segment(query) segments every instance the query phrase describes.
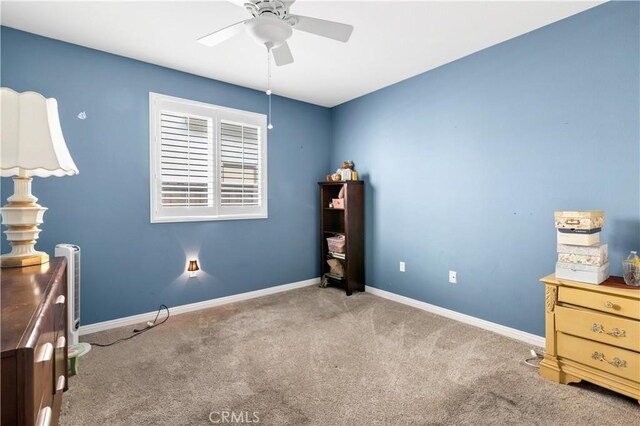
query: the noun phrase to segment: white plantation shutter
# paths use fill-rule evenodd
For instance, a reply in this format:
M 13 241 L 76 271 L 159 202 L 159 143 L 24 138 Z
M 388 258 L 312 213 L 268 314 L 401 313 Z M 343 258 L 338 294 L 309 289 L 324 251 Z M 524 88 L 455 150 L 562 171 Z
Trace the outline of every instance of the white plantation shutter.
M 161 158 L 160 162 L 161 178 L 161 204 L 162 208 L 185 207 L 212 207 L 214 199 L 213 182 L 213 152 L 212 121 L 206 118 L 196 117 L 164 110 L 161 114 Z
M 150 93 L 150 132 L 151 222 L 168 222 L 267 218 L 266 151 L 266 116 L 167 96 Z
M 248 125 L 241 123 L 235 123 L 222 120 L 220 124 L 220 206 L 259 206 L 261 199 L 260 140 L 261 136 L 260 127 Z

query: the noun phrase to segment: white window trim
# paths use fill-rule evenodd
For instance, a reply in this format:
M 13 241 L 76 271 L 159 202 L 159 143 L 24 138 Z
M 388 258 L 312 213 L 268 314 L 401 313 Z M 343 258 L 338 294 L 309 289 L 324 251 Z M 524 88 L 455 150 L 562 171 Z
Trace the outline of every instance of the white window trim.
M 263 219 L 268 218 L 267 144 L 267 117 L 263 114 L 224 107 L 196 101 L 149 92 L 149 121 L 150 185 L 150 223 L 159 223 L 209 221 L 251 219 Z M 214 136 L 214 168 L 213 172 L 214 180 L 214 206 L 209 208 L 210 214 L 167 215 L 161 214 L 158 205 L 161 199 L 161 187 L 158 183 L 160 178 L 160 169 L 159 165 L 161 145 L 159 140 L 160 114 L 165 104 L 180 104 L 185 107 L 207 112 L 206 116 L 212 119 Z M 220 120 L 235 121 L 260 127 L 261 139 L 260 150 L 260 166 L 261 202 L 259 207 L 223 207 L 219 205 L 220 179 L 218 172 L 220 157 Z M 242 213 L 242 209 L 251 210 L 247 213 Z

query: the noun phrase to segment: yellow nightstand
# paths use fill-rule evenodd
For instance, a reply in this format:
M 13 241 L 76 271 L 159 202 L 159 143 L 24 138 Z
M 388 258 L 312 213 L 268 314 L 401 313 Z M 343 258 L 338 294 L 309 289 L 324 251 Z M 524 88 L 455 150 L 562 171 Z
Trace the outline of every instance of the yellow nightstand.
M 585 380 L 634 398 L 640 402 L 640 290 L 625 286 L 621 277 L 612 277 L 600 285 L 594 285 L 561 279 L 552 274 L 541 279 L 545 286 L 545 322 L 546 344 L 545 356 L 540 367 L 540 374 L 545 378 L 564 384 Z

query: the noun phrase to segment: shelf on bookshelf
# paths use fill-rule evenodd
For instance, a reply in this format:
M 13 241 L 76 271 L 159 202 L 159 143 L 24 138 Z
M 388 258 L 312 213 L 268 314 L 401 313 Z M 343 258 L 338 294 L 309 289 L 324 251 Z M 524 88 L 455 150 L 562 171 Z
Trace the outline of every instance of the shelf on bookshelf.
M 329 273 L 324 273 L 325 277 L 335 280 L 339 281 L 343 281 L 345 279 L 343 276 L 339 276 Z

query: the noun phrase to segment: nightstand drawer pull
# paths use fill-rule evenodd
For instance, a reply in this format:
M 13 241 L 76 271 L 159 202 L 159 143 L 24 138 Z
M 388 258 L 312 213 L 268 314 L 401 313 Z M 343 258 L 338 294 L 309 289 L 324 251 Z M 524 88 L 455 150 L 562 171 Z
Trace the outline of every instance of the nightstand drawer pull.
M 627 364 L 625 360 L 621 360 L 620 358 L 616 357 L 613 358 L 613 361 L 607 361 L 603 353 L 601 352 L 597 352 L 597 351 L 592 353 L 591 358 L 598 361 L 606 362 L 614 366 L 619 368 L 623 368 L 627 366 Z
M 37 423 L 38 426 L 48 426 L 51 424 L 52 412 L 51 407 L 48 406 L 40 410 Z
M 605 301 L 604 303 L 604 307 L 611 309 L 614 308 L 615 305 L 611 302 L 609 301 Z
M 612 328 L 610 332 L 606 332 L 603 325 L 602 324 L 594 323 L 591 328 L 592 333 L 593 332 L 607 334 L 614 337 L 623 337 L 627 336 L 625 330 L 622 330 L 618 328 Z
M 65 302 L 65 296 L 63 295 L 59 295 L 56 300 L 55 303 L 56 304 L 64 304 Z
M 64 375 L 60 375 L 58 378 L 57 382 L 56 391 L 61 391 L 64 389 L 65 383 L 66 380 Z
M 50 361 L 52 358 L 54 350 L 53 344 L 48 342 L 46 343 L 40 347 L 39 353 L 36 359 L 36 363 L 45 362 Z

